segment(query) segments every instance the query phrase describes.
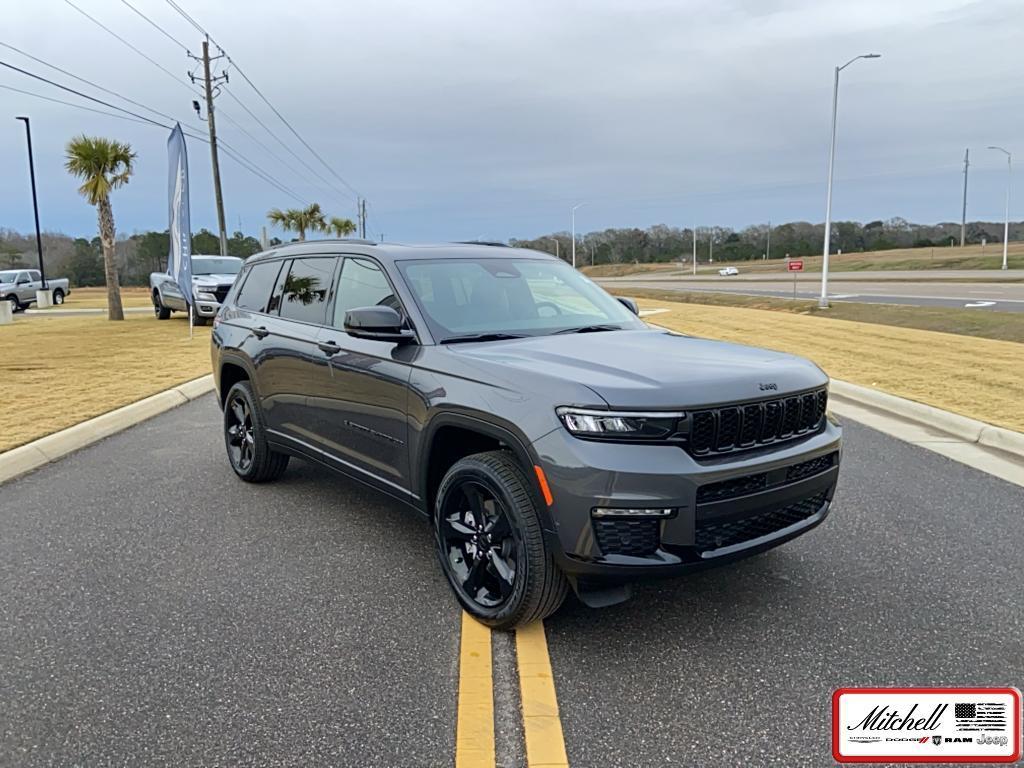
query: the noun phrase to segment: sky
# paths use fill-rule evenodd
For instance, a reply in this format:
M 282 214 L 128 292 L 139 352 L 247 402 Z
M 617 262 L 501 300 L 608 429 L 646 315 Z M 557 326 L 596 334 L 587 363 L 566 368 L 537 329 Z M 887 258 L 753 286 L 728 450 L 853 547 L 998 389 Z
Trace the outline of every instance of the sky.
M 987 145 L 1024 151 L 1024 17 L 1018 0 L 671 0 L 407 0 L 340 3 L 323 0 L 182 0 L 178 2 L 230 56 L 229 80 L 216 102 L 218 136 L 298 197 L 290 196 L 221 155 L 227 230 L 257 234 L 269 209 L 317 200 L 328 214 L 355 218 L 355 191 L 369 200 L 369 235 L 397 242 L 524 238 L 570 229 L 570 208 L 578 203 L 577 232 L 655 224 L 739 227 L 769 221 L 823 221 L 834 67 L 861 53 L 878 52 L 883 58 L 857 61 L 841 73 L 833 219 L 862 221 L 899 216 L 920 223 L 960 220 L 964 149 L 971 148 L 968 219 L 1002 220 L 1006 179 L 1006 159 Z M 89 237 L 96 233 L 95 211 L 76 193 L 77 183 L 63 170 L 64 144 L 81 133 L 128 141 L 138 155 L 133 178 L 111 197 L 119 233 L 167 228 L 167 129 L 100 115 L 0 88 L 0 226 L 26 232 L 33 227 L 24 127 L 14 116 L 31 116 L 42 229 Z M 207 129 L 192 111 L 187 53 L 119 0 L 70 0 L 172 73 L 165 72 L 88 20 L 66 0 L 6 4 L 0 41 L 172 117 L 197 134 Z M 189 139 L 192 229 L 216 228 L 208 145 Z M 127 0 L 194 53 L 203 36 L 165 0 Z M 148 116 L 167 121 L 1 46 L 1 60 Z M 0 66 L 0 85 L 107 109 Z M 328 165 L 321 164 L 245 82 L 238 66 Z M 1024 194 L 1018 193 L 1010 218 L 1021 219 Z M 245 111 L 256 114 L 282 145 Z

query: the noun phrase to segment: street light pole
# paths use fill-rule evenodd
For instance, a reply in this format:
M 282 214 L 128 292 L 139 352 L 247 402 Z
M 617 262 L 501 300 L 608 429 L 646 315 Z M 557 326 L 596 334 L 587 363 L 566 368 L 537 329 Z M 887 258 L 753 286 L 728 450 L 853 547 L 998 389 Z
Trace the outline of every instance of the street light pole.
M 860 59 L 879 58 L 881 54 L 864 54 L 853 58 L 844 65 L 835 67 L 834 76 L 834 85 L 832 107 L 831 136 L 827 188 L 826 214 L 824 238 L 821 294 L 819 301 L 819 307 L 828 308 L 827 288 L 831 230 L 831 214 L 833 179 L 837 123 L 837 109 L 839 78 L 840 72 L 854 62 Z
M 1005 202 L 1004 232 L 1003 245 L 1003 249 L 1002 270 L 1008 270 L 1008 238 L 1009 208 L 1012 172 L 1012 154 L 1004 148 L 997 146 L 989 146 L 987 149 L 1001 151 L 1007 156 L 1007 168 L 1008 172 Z
M 26 116 L 18 116 L 16 119 L 24 122 L 26 131 L 27 145 L 29 162 L 31 186 L 33 203 L 39 268 L 41 277 L 42 287 L 44 291 L 48 289 L 45 274 L 39 217 L 36 184 L 34 172 L 34 164 L 30 125 L 30 119 Z
M 579 208 L 588 204 L 584 202 L 571 207 L 571 213 L 572 251 L 572 264 L 573 268 L 576 268 L 576 250 L 575 227 L 575 211 Z
M 692 250 L 693 262 L 693 275 L 697 275 L 697 229 L 694 225 L 693 232 L 693 246 Z
M 555 238 L 547 238 L 550 240 L 555 243 L 556 249 L 556 258 L 560 258 L 559 251 L 559 241 Z

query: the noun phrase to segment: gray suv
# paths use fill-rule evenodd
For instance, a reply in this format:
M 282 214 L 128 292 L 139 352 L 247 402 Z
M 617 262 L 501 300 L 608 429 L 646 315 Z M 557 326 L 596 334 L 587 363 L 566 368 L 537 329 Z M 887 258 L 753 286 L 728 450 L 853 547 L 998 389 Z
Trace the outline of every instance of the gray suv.
M 762 552 L 810 530 L 825 519 L 837 483 L 841 429 L 826 415 L 828 378 L 817 366 L 799 357 L 651 328 L 638 318 L 634 302 L 614 298 L 567 264 L 540 252 L 479 244 L 411 246 L 328 240 L 289 245 L 249 258 L 214 321 L 212 353 L 228 460 L 239 478 L 256 483 L 280 477 L 292 455 L 363 481 L 430 518 L 441 566 L 461 606 L 487 624 L 508 629 L 555 612 L 570 588 L 589 606 L 609 605 L 629 597 L 629 583 L 641 578 L 676 575 Z

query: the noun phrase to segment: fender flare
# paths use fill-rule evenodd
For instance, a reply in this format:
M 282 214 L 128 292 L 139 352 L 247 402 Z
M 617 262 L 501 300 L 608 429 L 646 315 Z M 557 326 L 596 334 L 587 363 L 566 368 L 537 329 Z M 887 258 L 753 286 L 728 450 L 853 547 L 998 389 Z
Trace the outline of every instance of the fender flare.
M 215 377 L 217 388 L 218 400 L 222 401 L 225 393 L 220 391 L 221 375 L 225 365 L 234 365 L 245 370 L 251 386 L 258 399 L 261 399 L 261 397 L 257 383 L 255 370 L 251 364 L 250 360 L 244 356 L 227 351 L 222 351 L 219 359 Z

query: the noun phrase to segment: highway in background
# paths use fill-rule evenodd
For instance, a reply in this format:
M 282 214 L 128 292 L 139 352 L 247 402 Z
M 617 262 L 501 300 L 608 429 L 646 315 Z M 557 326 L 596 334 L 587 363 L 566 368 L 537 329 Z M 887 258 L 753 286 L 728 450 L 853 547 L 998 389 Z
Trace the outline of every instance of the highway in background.
M 1024 271 L 1014 270 L 1007 272 L 937 270 L 933 272 L 851 272 L 830 274 L 830 300 L 837 301 L 978 309 L 1009 312 L 1024 312 Z M 636 288 L 683 292 L 696 291 L 775 297 L 792 299 L 794 295 L 793 276 L 777 273 L 754 273 L 732 277 L 712 276 L 686 276 L 676 273 L 629 276 L 614 278 L 597 278 L 597 282 L 609 288 Z M 796 285 L 796 299 L 816 299 L 820 294 L 820 273 L 799 273 Z

